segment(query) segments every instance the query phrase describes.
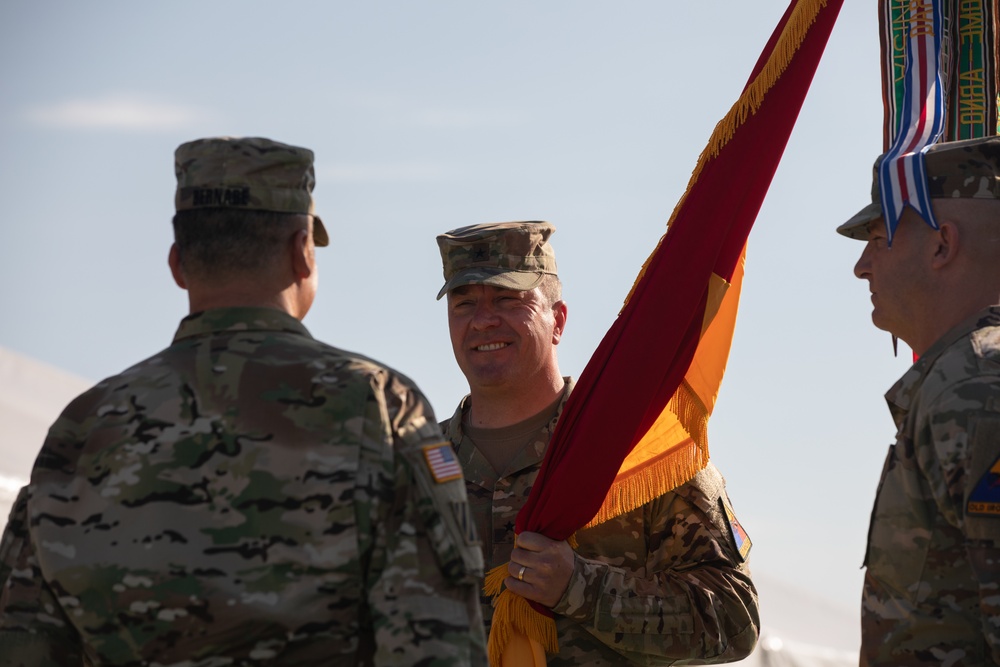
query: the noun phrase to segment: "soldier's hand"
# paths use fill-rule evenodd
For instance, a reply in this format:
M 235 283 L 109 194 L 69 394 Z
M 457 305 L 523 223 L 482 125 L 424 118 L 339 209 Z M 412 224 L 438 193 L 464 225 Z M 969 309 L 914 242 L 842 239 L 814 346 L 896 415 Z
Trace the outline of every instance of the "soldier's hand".
M 518 534 L 508 567 L 509 574 L 504 583 L 511 591 L 529 600 L 537 602 L 551 608 L 560 600 L 568 585 L 574 570 L 574 551 L 566 541 L 554 541 L 538 533 L 525 532 Z

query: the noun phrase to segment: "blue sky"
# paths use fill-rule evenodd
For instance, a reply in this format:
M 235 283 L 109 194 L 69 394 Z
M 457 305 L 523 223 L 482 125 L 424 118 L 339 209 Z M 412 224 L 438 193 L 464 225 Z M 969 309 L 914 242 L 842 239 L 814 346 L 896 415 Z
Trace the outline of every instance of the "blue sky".
M 577 376 L 615 316 L 644 260 L 657 241 L 715 124 L 737 98 L 760 51 L 785 8 L 785 0 L 702 0 L 698 2 L 558 0 L 473 3 L 452 1 L 132 3 L 55 1 L 0 4 L 0 345 L 94 381 L 165 347 L 186 307 L 185 295 L 172 284 L 166 265 L 173 201 L 172 151 L 183 141 L 213 135 L 257 135 L 312 148 L 317 155 L 317 205 L 333 241 L 320 255 L 320 295 L 305 323 L 319 339 L 378 358 L 416 379 L 441 417 L 451 413 L 466 387 L 450 353 L 443 304 L 433 299 L 443 280 L 434 235 L 478 221 L 549 219 L 570 314 L 560 356 L 563 373 Z M 734 506 L 753 542 L 752 567 L 853 611 L 857 609 L 868 519 L 884 454 L 895 433 L 881 396 L 910 363 L 908 349 L 893 358 L 890 337 L 871 326 L 868 290 L 851 272 L 862 245 L 835 235 L 834 228 L 868 201 L 872 162 L 882 143 L 876 3 L 846 2 L 750 241 L 744 291 L 730 363 L 709 432 L 713 459 L 726 476 Z

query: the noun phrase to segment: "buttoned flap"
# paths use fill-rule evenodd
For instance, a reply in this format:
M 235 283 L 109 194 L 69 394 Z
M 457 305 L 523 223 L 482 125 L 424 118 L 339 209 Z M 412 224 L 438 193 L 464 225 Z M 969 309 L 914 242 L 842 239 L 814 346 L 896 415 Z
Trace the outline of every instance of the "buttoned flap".
M 884 587 L 892 590 L 895 597 L 916 601 L 926 595 L 927 587 L 920 585 L 935 527 L 936 505 L 918 467 L 913 450 L 913 441 L 901 438 L 890 450 L 876 497 L 869 533 L 866 563 L 870 575 L 879 580 Z
M 657 596 L 643 596 L 629 597 L 624 599 L 615 595 L 602 595 L 602 602 L 597 609 L 596 627 L 599 631 L 643 635 L 654 634 L 660 636 L 689 635 L 694 633 L 694 622 L 691 613 L 681 613 L 666 600 Z
M 452 441 L 453 447 L 462 469 L 466 484 L 485 489 L 491 493 L 498 479 L 497 473 L 468 437 L 456 443 Z

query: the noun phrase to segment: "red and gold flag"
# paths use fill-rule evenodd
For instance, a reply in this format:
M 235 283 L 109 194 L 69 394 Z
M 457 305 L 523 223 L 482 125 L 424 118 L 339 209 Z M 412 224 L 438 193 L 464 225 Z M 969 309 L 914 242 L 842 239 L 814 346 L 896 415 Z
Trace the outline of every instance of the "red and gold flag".
M 720 387 L 735 323 L 746 241 L 776 169 L 840 9 L 843 0 L 792 0 L 761 54 L 739 99 L 717 126 L 658 245 L 644 265 L 621 312 L 584 369 L 562 413 L 529 498 L 517 517 L 516 532 L 533 531 L 556 540 L 568 539 L 586 524 L 610 519 L 668 491 L 692 478 L 708 462 L 707 423 Z M 490 638 L 490 660 L 493 665 L 514 664 L 509 651 L 522 650 L 525 635 L 549 652 L 558 651 L 554 623 L 545 608 L 530 604 L 501 587 L 507 565 L 495 569 L 487 579 L 487 592 L 498 596 Z

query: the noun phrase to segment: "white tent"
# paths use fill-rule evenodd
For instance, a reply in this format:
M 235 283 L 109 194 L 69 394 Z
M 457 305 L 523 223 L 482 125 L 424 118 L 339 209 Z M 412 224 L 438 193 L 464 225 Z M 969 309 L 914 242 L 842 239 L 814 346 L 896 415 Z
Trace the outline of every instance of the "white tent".
M 26 483 L 32 466 L 50 425 L 73 398 L 87 389 L 92 383 L 72 374 L 25 357 L 0 346 L 0 525 L 5 525 L 12 504 L 20 487 Z
M 858 663 L 859 623 L 857 615 L 844 611 L 806 591 L 795 590 L 778 580 L 754 571 L 754 580 L 760 595 L 762 630 L 758 648 L 750 657 L 737 663 L 749 667 L 852 667 Z M 91 385 L 88 381 L 0 347 L 0 524 L 4 524 L 20 487 L 27 482 L 32 465 L 49 427 L 68 403 Z
M 858 663 L 858 651 L 844 651 L 817 645 L 784 640 L 769 636 L 765 631 L 762 635 L 756 651 L 748 659 L 733 664 L 767 667 L 855 667 Z
M 858 663 L 858 651 L 860 644 L 860 612 L 852 613 L 824 600 L 809 592 L 795 589 L 772 577 L 754 571 L 753 578 L 759 594 L 761 619 L 761 633 L 757 648 L 751 656 L 734 664 L 750 667 L 855 667 Z

